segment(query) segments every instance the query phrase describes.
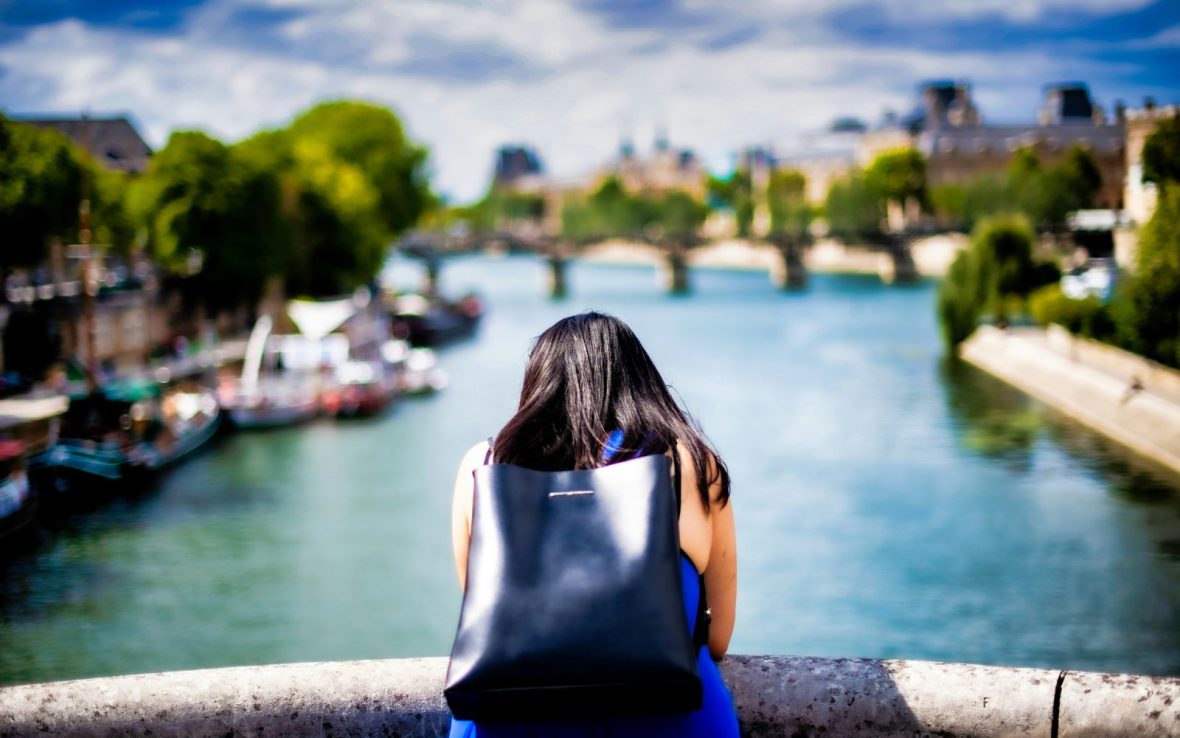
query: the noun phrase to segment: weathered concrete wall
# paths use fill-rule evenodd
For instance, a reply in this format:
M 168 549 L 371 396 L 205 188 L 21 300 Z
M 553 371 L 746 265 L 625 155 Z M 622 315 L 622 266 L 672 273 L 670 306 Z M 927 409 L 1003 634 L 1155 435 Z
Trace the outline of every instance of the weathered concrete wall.
M 1131 377 L 1113 369 L 1112 348 L 1105 351 L 1075 343 L 1076 352 L 1061 349 L 1059 337 L 1053 340 L 1043 331 L 1032 329 L 999 330 L 987 325 L 977 330 L 960 348 L 960 357 L 1042 400 L 1140 453 L 1180 472 L 1180 405 L 1158 391 L 1136 390 L 1131 383 Z M 1148 375 L 1134 375 L 1142 382 L 1149 379 Z M 1094 360 L 1093 364 L 1084 363 L 1086 356 Z M 1161 372 L 1153 381 L 1160 382 Z
M 934 736 L 1015 737 L 1180 736 L 1180 679 L 1019 669 L 943 663 L 752 656 L 733 656 L 721 664 L 746 736 Z M 436 658 L 229 668 L 117 677 L 0 688 L 0 736 L 68 735 L 73 736 L 151 735 L 214 736 L 445 736 L 450 718 L 441 695 L 447 660 Z
M 1045 331 L 1046 345 L 1055 352 L 1073 361 L 1108 373 L 1128 383 L 1133 378 L 1138 379 L 1144 388 L 1165 397 L 1173 402 L 1180 404 L 1180 372 L 1143 357 L 1100 342 L 1074 335 L 1060 326 L 1050 325 Z

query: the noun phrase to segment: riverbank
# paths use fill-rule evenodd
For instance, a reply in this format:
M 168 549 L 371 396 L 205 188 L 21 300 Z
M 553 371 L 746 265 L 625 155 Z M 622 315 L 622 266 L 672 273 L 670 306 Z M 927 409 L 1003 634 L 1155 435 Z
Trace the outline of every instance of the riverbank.
M 1039 736 L 1172 736 L 1180 729 L 1180 679 L 898 660 L 832 659 L 779 656 L 731 656 L 721 663 L 721 672 L 733 695 L 743 736 L 830 735 L 844 738 L 923 735 L 989 737 Z M 0 688 L 0 735 L 36 736 L 48 733 L 81 736 L 179 734 L 189 736 L 257 735 L 446 736 L 450 715 L 442 695 L 447 659 L 445 658 L 293 664 L 160 673 Z
M 890 275 L 894 269 L 893 258 L 886 252 L 857 245 L 850 246 L 831 239 L 821 239 L 804 252 L 804 265 L 809 272 Z M 776 249 L 768 244 L 744 239 L 725 239 L 692 249 L 687 256 L 690 267 L 733 269 L 773 272 L 780 268 L 781 258 Z M 918 275 L 924 277 L 943 277 L 959 251 L 967 245 L 967 236 L 947 234 L 918 240 L 911 246 L 911 253 Z M 587 261 L 601 263 L 662 266 L 663 259 L 660 253 L 650 245 L 621 239 L 611 239 L 587 248 L 581 255 Z
M 1028 328 L 1002 330 L 984 325 L 959 348 L 960 357 L 1073 417 L 1137 452 L 1180 473 L 1180 373 L 1116 348 L 1074 336 L 1055 325 L 1047 330 Z

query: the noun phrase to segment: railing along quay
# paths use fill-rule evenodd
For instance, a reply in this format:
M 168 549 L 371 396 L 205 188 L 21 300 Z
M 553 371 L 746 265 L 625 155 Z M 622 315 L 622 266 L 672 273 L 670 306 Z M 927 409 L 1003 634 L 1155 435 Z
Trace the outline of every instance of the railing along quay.
M 764 656 L 731 656 L 722 663 L 722 674 L 733 692 L 744 736 L 867 736 L 1013 737 L 1180 736 L 1180 679 L 1174 678 L 925 662 Z M 353 736 L 446 736 L 449 717 L 442 691 L 447 659 L 425 658 L 238 667 L 101 678 L 0 688 L 0 736 L 100 736 L 123 735 L 245 736 L 284 735 Z

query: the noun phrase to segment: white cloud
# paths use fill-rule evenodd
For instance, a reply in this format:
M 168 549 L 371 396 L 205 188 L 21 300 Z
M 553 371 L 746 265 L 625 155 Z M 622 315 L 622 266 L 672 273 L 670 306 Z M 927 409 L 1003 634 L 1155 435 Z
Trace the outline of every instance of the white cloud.
M 1049 13 L 1062 11 L 1103 16 L 1134 11 L 1150 5 L 1153 0 L 876 0 L 873 4 L 892 18 L 904 20 L 975 19 L 987 16 L 997 16 L 1017 23 L 1027 23 L 1045 18 Z M 847 9 L 860 9 L 867 6 L 866 0 L 795 0 L 785 3 L 780 0 L 745 0 L 741 6 L 745 12 L 753 11 L 761 17 L 771 16 L 789 18 Z M 717 0 L 688 0 L 696 8 L 719 7 Z
M 328 4 L 303 0 L 213 0 L 196 10 L 178 36 L 149 36 L 66 21 L 34 28 L 19 40 L 0 47 L 0 93 L 12 112 L 36 111 L 127 110 L 143 122 L 153 145 L 161 145 L 172 128 L 197 126 L 231 140 L 280 124 L 318 99 L 358 96 L 388 104 L 402 116 L 412 136 L 430 146 L 437 187 L 463 200 L 477 196 L 487 184 L 495 147 L 508 141 L 533 143 L 554 174 L 564 179 L 588 171 L 613 154 L 622 135 L 632 135 L 643 149 L 657 126 L 665 126 L 675 144 L 694 147 L 707 161 L 725 161 L 738 146 L 781 140 L 792 132 L 820 127 L 841 114 L 875 118 L 884 107 L 908 108 L 916 81 L 932 77 L 969 77 L 980 91 L 1011 89 L 1014 69 L 1031 89 L 1078 69 L 1068 58 L 1031 53 L 942 53 L 852 46 L 826 35 L 813 17 L 833 4 L 806 0 L 797 4 L 767 3 L 757 39 L 720 51 L 705 51 L 699 43 L 721 29 L 705 28 L 678 32 L 608 29 L 601 19 L 554 0 L 500 0 L 470 4 L 422 0 L 387 3 L 350 0 Z M 486 58 L 510 66 L 501 74 L 473 75 L 462 80 L 397 71 L 399 66 L 423 54 L 479 50 Z M 250 29 L 232 28 L 234 12 L 246 7 L 296 9 L 303 13 L 266 30 L 251 44 Z M 1028 13 L 1066 0 L 1017 1 Z M 1007 5 L 996 0 L 949 3 L 954 8 Z M 1022 100 L 1018 117 L 1033 118 L 1036 99 Z M 1114 0 L 1079 0 L 1087 7 L 1114 8 Z M 1011 111 L 991 109 L 991 97 L 983 113 L 1003 116 Z M 754 4 L 741 9 L 754 16 Z
M 1127 45 L 1132 48 L 1141 49 L 1173 49 L 1180 48 L 1180 25 L 1176 25 L 1160 31 L 1153 36 L 1146 39 L 1134 41 Z

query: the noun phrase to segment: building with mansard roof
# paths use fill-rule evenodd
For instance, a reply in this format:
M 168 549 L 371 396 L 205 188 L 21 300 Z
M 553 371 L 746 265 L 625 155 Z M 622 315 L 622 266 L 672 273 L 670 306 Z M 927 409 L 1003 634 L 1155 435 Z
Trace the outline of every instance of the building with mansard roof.
M 927 176 L 930 184 L 964 183 L 983 176 L 1000 174 L 1006 169 L 1018 149 L 1031 149 L 1043 165 L 1052 165 L 1074 146 L 1081 146 L 1092 154 L 1102 174 L 1103 186 L 1095 200 L 1098 207 L 1117 209 L 1122 207 L 1126 172 L 1125 117 L 1119 105 L 1112 120 L 1107 120 L 1101 107 L 1092 100 L 1086 86 L 1080 82 L 1046 86 L 1042 107 L 1035 123 L 1010 125 L 985 124 L 971 100 L 969 86 L 964 83 L 937 82 L 924 86 L 921 107 L 916 114 L 896 125 L 869 132 L 862 137 L 856 150 L 855 163 L 864 168 L 882 151 L 912 145 L 927 158 Z
M 144 172 L 153 152 L 127 117 L 94 118 L 78 117 L 46 117 L 42 118 L 16 118 L 19 122 L 37 127 L 56 130 L 66 135 L 78 146 L 88 151 L 95 160 L 107 168 L 113 170 L 134 173 Z

